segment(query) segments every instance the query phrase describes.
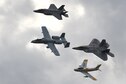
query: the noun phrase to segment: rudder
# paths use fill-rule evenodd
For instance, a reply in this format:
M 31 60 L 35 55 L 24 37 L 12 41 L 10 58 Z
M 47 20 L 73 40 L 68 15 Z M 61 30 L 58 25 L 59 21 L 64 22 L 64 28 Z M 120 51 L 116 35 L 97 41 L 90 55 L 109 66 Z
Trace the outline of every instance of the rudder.
M 100 64 L 96 66 L 96 70 L 99 70 L 99 67 L 102 65 Z
M 70 46 L 70 42 L 67 42 L 65 38 L 65 33 L 62 33 L 60 37 L 63 42 L 65 48 L 66 48 Z
M 109 45 L 104 38 L 99 45 L 101 47 L 108 48 L 109 46 Z
M 60 10 L 65 11 L 64 6 L 66 5 L 63 5 L 59 7 L 58 10 Z

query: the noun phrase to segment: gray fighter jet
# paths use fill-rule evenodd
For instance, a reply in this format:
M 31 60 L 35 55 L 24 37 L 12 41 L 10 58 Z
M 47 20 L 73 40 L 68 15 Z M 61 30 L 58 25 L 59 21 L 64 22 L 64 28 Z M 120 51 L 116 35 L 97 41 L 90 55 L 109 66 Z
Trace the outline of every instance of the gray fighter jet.
M 109 45 L 108 42 L 107 44 L 105 39 L 103 39 L 100 43 L 99 40 L 95 39 L 93 39 L 89 45 L 85 46 L 74 47 L 73 49 L 78 50 L 82 50 L 87 53 L 93 53 L 100 58 L 105 61 L 108 59 L 107 54 L 111 56 L 112 57 L 114 57 L 114 54 L 110 52 L 110 49 L 108 49 Z
M 42 9 L 34 10 L 34 12 L 38 13 L 42 13 L 46 15 L 52 15 L 56 17 L 57 19 L 62 20 L 62 15 L 66 17 L 68 17 L 68 14 L 65 13 L 69 12 L 65 10 L 64 7 L 66 5 L 63 5 L 58 8 L 53 4 L 50 4 L 50 7 L 47 9 Z
M 51 38 L 47 29 L 45 26 L 42 26 L 42 31 L 44 36 L 45 37 L 41 39 L 37 39 L 30 42 L 33 43 L 39 43 L 37 44 L 41 43 L 49 45 L 46 47 L 49 48 L 50 48 L 53 53 L 57 56 L 61 56 L 60 55 L 54 44 L 64 44 L 64 48 L 65 48 L 69 47 L 70 43 L 71 42 L 67 42 L 65 38 L 65 33 L 62 33 L 60 37 L 58 36 L 52 36 L 52 38 Z
M 86 58 L 81 65 L 78 67 L 80 68 L 74 69 L 74 71 L 83 73 L 85 76 L 83 77 L 88 77 L 94 80 L 98 80 L 87 72 L 95 71 L 99 70 L 99 66 L 100 68 L 101 64 L 98 65 L 94 68 L 87 68 L 87 64 L 88 60 Z

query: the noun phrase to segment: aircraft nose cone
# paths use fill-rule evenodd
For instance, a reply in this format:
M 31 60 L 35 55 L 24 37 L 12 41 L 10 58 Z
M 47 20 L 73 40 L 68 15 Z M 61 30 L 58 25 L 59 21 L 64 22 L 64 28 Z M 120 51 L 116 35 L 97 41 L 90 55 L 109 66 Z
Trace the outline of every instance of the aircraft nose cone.
M 72 49 L 78 50 L 78 47 L 73 47 Z
M 35 43 L 34 39 L 32 42 L 31 40 L 31 43 Z
M 76 69 L 74 69 L 74 71 L 79 71 Z
M 38 12 L 38 10 L 34 10 L 33 12 Z
M 73 70 L 76 71 L 76 69 Z
M 31 43 L 34 43 L 32 40 Z

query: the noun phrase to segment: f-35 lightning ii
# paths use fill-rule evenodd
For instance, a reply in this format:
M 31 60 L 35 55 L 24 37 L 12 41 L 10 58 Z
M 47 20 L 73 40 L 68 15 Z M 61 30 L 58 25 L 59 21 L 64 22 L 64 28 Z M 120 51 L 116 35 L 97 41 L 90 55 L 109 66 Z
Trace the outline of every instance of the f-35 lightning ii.
M 98 65 L 94 68 L 87 68 L 87 64 L 88 60 L 86 58 L 81 65 L 78 67 L 80 68 L 74 69 L 74 71 L 83 73 L 85 76 L 83 77 L 88 77 L 94 80 L 98 80 L 87 72 L 95 71 L 99 70 L 99 66 L 100 68 L 101 64 Z
M 111 56 L 112 57 L 114 57 L 114 54 L 110 52 L 110 49 L 108 49 L 109 45 L 108 42 L 107 44 L 105 39 L 103 39 L 100 43 L 99 40 L 95 39 L 93 39 L 89 45 L 85 46 L 74 47 L 73 49 L 78 50 L 82 50 L 87 53 L 93 53 L 100 58 L 105 61 L 108 59 L 107 54 Z
M 66 17 L 68 17 L 68 14 L 65 13 L 69 12 L 65 10 L 64 7 L 66 5 L 63 5 L 58 8 L 53 4 L 50 4 L 50 7 L 47 9 L 42 9 L 34 10 L 34 12 L 38 13 L 42 13 L 46 15 L 52 15 L 56 17 L 57 19 L 62 20 L 62 15 Z
M 52 38 L 51 38 L 47 29 L 45 26 L 42 26 L 42 33 L 43 31 L 44 38 L 40 39 L 37 39 L 30 42 L 33 43 L 41 43 L 49 45 L 46 47 L 49 48 L 50 48 L 53 53 L 57 56 L 61 56 L 60 55 L 54 44 L 64 44 L 65 49 L 66 48 L 69 47 L 70 43 L 71 42 L 67 42 L 65 38 L 65 33 L 62 33 L 60 37 L 58 36 L 52 36 Z

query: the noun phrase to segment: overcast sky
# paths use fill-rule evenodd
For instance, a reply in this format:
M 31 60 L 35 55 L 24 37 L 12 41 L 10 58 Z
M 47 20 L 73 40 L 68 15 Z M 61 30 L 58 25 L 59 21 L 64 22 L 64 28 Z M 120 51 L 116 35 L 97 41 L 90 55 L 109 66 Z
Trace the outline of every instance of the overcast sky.
M 126 55 L 125 57 L 126 51 L 126 15 L 126 0 L 19 0 L 1 0 L 0 3 L 0 84 L 85 84 L 122 84 L 126 83 Z M 46 26 L 48 29 L 51 35 L 59 35 L 63 32 L 67 33 L 66 34 L 66 39 L 71 42 L 70 48 L 64 49 L 63 45 L 56 45 L 56 46 L 60 53 L 60 57 L 55 56 L 50 50 L 46 48 L 46 45 L 34 44 L 30 43 L 31 40 L 38 38 L 42 38 L 43 36 L 41 32 L 41 26 Z M 84 53 L 86 52 L 72 50 L 72 47 L 84 45 L 88 45 L 93 38 L 98 38 L 100 41 L 105 38 L 110 45 L 111 52 L 115 54 L 114 58 L 109 57 L 108 61 L 103 61 L 95 55 Z M 68 12 L 69 18 L 63 17 L 63 20 L 58 20 L 52 16 L 46 16 L 42 14 L 38 14 L 33 12 L 34 9 L 47 8 L 53 3 L 58 7 L 64 4 L 65 8 Z M 80 73 L 74 72 L 73 68 L 77 68 L 81 64 L 84 59 L 88 59 L 88 67 L 94 67 L 98 64 L 102 64 L 101 68 L 100 66 L 101 71 L 92 72 L 90 73 L 99 80 L 95 81 L 92 80 L 87 78 L 87 79 L 83 77 L 84 75 Z

